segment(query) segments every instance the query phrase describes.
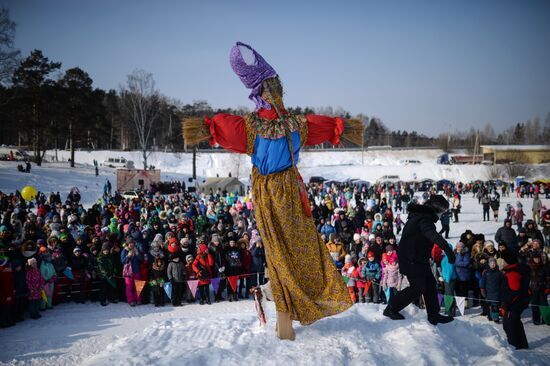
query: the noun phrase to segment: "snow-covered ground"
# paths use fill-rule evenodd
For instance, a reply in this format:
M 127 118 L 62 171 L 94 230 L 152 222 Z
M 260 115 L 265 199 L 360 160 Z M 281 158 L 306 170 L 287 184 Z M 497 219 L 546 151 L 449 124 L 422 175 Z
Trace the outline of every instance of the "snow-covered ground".
M 448 325 L 431 326 L 425 319 L 425 312 L 410 306 L 404 311 L 405 321 L 391 321 L 382 315 L 383 305 L 359 304 L 344 313 L 319 321 L 308 327 L 296 326 L 297 337 L 295 342 L 277 340 L 274 330 L 275 312 L 273 303 L 268 304 L 268 327 L 260 327 L 251 300 L 234 303 L 225 302 L 202 306 L 196 304 L 175 308 L 169 305 L 163 308 L 144 305 L 133 308 L 121 303 L 103 308 L 98 303 L 84 305 L 64 304 L 44 313 L 41 320 L 26 320 L 13 327 L 0 330 L 0 364 L 57 365 L 240 365 L 244 364 L 373 365 L 388 364 L 419 365 L 494 365 L 548 365 L 550 358 L 550 326 L 534 326 L 530 319 L 530 311 L 525 311 L 523 320 L 530 345 L 530 350 L 516 351 L 508 345 L 501 325 L 491 323 L 479 315 L 480 309 L 472 309 Z M 301 169 L 305 177 L 316 175 L 342 179 L 353 177 L 373 180 L 385 174 L 399 174 L 403 176 L 416 171 L 418 178 L 483 179 L 481 167 L 440 166 L 429 162 L 437 153 L 429 150 L 424 158 L 409 151 L 407 156 L 401 152 L 378 152 L 372 160 L 384 165 L 366 164 L 362 167 L 360 153 L 308 153 L 302 155 Z M 31 174 L 17 173 L 14 163 L 0 162 L 0 190 L 10 192 L 31 183 L 40 190 L 67 192 L 73 186 L 80 187 L 85 204 L 93 203 L 102 190 L 106 177 L 114 183 L 114 170 L 101 168 L 99 177 L 95 177 L 92 166 L 80 165 L 74 169 L 68 168 L 66 163 L 47 164 L 43 167 L 33 167 Z M 468 228 L 484 234 L 490 240 L 502 222 L 482 222 L 481 206 L 472 197 L 465 197 L 459 224 L 451 224 L 451 242 L 455 243 L 462 232 Z M 246 169 L 233 154 L 200 154 L 198 166 L 199 175 L 210 176 L 224 169 L 239 168 L 241 177 Z M 162 179 L 183 178 L 191 172 L 189 155 L 159 154 L 159 158 L 152 157 L 150 163 L 164 170 Z M 78 153 L 76 162 L 91 163 L 94 158 L 100 161 L 106 156 L 117 157 L 114 153 L 101 152 L 96 154 Z M 401 166 L 398 162 L 402 158 L 418 159 L 424 162 L 419 166 Z M 506 203 L 515 203 L 516 197 L 504 197 L 500 215 Z M 530 212 L 531 200 L 522 198 L 526 212 Z M 543 204 L 550 208 L 550 200 L 543 200 Z

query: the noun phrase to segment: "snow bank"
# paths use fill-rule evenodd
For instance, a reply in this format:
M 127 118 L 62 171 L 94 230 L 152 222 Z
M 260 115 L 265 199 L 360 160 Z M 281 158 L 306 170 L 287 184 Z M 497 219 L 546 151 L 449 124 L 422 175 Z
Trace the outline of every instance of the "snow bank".
M 550 353 L 546 342 L 547 330 L 526 323 L 528 337 L 534 350 L 516 351 L 508 346 L 502 329 L 473 314 L 458 318 L 450 324 L 433 326 L 426 321 L 425 311 L 410 306 L 403 312 L 406 317 L 404 321 L 391 321 L 382 315 L 383 305 L 359 304 L 342 314 L 321 320 L 308 327 L 296 326 L 296 341 L 279 341 L 274 332 L 275 310 L 273 303 L 269 303 L 267 309 L 268 327 L 260 327 L 250 300 L 236 303 L 220 303 L 209 306 L 188 305 L 178 308 L 158 308 L 148 305 L 131 308 L 126 304 L 112 304 L 105 308 L 97 304 L 79 305 L 60 305 L 55 310 L 46 312 L 41 320 L 26 322 L 0 332 L 0 342 L 5 346 L 0 357 L 0 363 L 8 365 L 145 365 L 296 365 L 439 365 L 546 364 Z

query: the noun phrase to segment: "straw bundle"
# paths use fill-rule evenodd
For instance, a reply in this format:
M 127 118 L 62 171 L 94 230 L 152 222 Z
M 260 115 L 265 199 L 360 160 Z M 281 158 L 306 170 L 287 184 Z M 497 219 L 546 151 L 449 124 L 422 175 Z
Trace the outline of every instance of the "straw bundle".
M 344 131 L 341 137 L 341 141 L 355 145 L 362 145 L 363 141 L 364 131 L 364 125 L 362 121 L 354 119 L 346 119 L 344 125 Z
M 210 132 L 208 126 L 204 122 L 204 118 L 195 117 L 191 118 L 183 118 L 182 123 L 183 138 L 187 145 L 192 146 L 196 145 L 211 138 Z

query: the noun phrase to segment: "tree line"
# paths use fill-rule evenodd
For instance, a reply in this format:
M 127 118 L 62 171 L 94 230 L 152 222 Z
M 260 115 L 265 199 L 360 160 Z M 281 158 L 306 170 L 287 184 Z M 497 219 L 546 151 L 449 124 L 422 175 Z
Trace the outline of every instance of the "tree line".
M 78 67 L 70 68 L 62 72 L 62 62 L 50 60 L 42 51 L 36 49 L 23 59 L 14 45 L 15 23 L 10 20 L 8 10 L 0 7 L 0 144 L 23 146 L 32 151 L 35 162 L 40 165 L 47 149 L 66 149 L 71 151 L 71 165 L 74 166 L 74 150 L 79 149 L 105 149 L 138 150 L 142 151 L 143 165 L 147 168 L 147 158 L 152 150 L 181 151 L 187 148 L 182 137 L 180 121 L 186 117 L 198 117 L 223 113 L 242 115 L 251 112 L 245 107 L 215 109 L 206 101 L 200 100 L 185 104 L 161 94 L 155 86 L 153 75 L 143 70 L 135 70 L 128 75 L 126 83 L 117 90 L 105 90 L 94 87 L 92 78 L 86 71 Z M 325 107 L 317 108 L 295 106 L 287 109 L 294 114 L 321 114 L 362 120 L 365 126 L 364 147 L 386 145 L 397 147 L 415 147 L 438 146 L 447 151 L 460 147 L 473 147 L 476 140 L 484 144 L 525 144 L 546 143 L 550 136 L 550 112 L 543 123 L 538 119 L 520 123 L 496 135 L 490 123 L 482 131 L 457 132 L 431 137 L 412 131 L 391 130 L 378 117 L 361 114 L 353 116 L 342 108 Z M 210 148 L 205 142 L 197 148 Z

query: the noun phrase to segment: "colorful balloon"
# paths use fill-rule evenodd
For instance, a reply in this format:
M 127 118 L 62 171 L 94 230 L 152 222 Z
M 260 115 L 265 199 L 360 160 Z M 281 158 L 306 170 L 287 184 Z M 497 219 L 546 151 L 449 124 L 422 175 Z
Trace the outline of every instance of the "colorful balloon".
M 21 195 L 24 200 L 26 201 L 30 201 L 34 200 L 38 192 L 35 187 L 31 186 L 25 186 L 21 191 Z

